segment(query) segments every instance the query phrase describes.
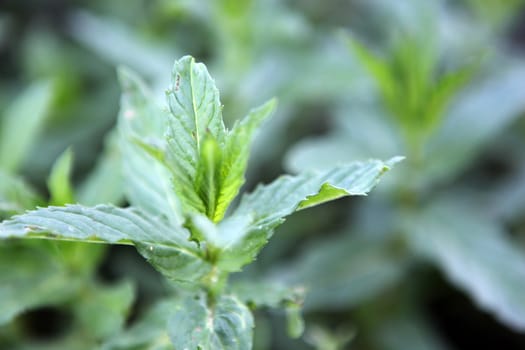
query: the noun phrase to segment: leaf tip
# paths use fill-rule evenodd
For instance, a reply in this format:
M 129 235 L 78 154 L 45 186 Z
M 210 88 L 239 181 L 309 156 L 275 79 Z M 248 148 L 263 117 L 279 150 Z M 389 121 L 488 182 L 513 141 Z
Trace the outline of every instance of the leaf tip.
M 397 164 L 406 159 L 406 157 L 402 156 L 394 156 L 385 162 L 385 164 L 386 170 L 390 170 L 392 168 Z

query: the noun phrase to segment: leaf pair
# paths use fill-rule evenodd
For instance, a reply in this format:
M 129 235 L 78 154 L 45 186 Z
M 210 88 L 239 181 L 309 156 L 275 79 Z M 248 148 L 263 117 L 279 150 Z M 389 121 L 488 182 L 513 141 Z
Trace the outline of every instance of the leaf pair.
M 236 123 L 231 131 L 226 130 L 222 116 L 218 90 L 203 64 L 197 63 L 190 57 L 185 57 L 175 64 L 172 85 L 167 93 L 169 107 L 172 117 L 168 118 L 167 141 L 167 149 L 165 155 L 166 162 L 173 175 L 174 188 L 186 211 L 204 213 L 215 223 L 223 218 L 227 208 L 242 186 L 249 153 L 249 148 L 254 132 L 263 120 L 269 116 L 275 107 L 275 100 L 271 100 L 264 105 L 251 111 L 245 119 Z

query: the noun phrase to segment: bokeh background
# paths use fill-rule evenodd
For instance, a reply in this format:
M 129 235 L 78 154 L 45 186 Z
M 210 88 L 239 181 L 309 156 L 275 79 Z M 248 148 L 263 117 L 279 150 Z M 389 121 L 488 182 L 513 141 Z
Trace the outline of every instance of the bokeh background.
M 525 349 L 525 2 L 520 0 L 242 0 L 141 0 L 86 1 L 44 0 L 0 0 L 0 219 L 46 203 L 60 204 L 73 200 L 88 204 L 111 202 L 126 205 L 119 186 L 119 154 L 111 135 L 118 114 L 120 93 L 115 68 L 124 64 L 145 78 L 162 104 L 174 60 L 189 53 L 207 65 L 220 90 L 226 122 L 230 125 L 250 109 L 276 95 L 279 101 L 278 111 L 259 133 L 251 160 L 246 191 L 283 173 L 330 166 L 343 162 L 401 155 L 407 157 L 368 198 L 349 198 L 296 214 L 281 227 L 256 262 L 235 277 L 307 286 L 305 305 L 306 334 L 295 340 L 287 338 L 285 314 L 264 309 L 256 312 L 256 349 L 400 349 Z M 107 349 L 166 349 L 155 343 L 155 336 L 133 339 L 135 327 L 150 316 L 152 327 L 159 324 L 149 311 L 174 290 L 131 248 L 65 244 L 7 242 L 0 245 L 0 349 L 97 349 L 104 343 Z M 53 186 L 64 187 L 68 177 L 73 184 L 61 198 L 50 198 Z M 57 170 L 72 155 L 72 172 Z M 116 338 L 133 340 L 120 346 Z

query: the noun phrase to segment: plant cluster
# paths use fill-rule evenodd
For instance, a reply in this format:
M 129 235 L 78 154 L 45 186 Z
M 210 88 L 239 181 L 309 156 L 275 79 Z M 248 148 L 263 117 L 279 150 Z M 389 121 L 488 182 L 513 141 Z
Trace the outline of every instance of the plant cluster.
M 0 5 L 0 278 L 0 350 L 50 350 L 216 348 L 310 350 L 380 350 L 500 348 L 524 349 L 525 233 L 525 137 L 525 67 L 523 63 L 523 0 L 381 0 L 365 1 L 263 0 L 231 1 L 141 0 L 60 2 L 45 0 L 37 2 L 4 1 Z M 366 194 L 401 155 L 406 157 L 366 199 L 351 196 Z

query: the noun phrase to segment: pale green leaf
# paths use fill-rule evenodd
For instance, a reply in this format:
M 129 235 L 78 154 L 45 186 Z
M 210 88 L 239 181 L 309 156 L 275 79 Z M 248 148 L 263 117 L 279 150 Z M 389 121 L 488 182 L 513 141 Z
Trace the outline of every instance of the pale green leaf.
M 393 156 L 404 152 L 403 144 L 394 125 L 378 107 L 369 104 L 353 102 L 352 104 L 346 104 L 336 110 L 333 129 L 330 134 L 319 137 L 306 138 L 301 140 L 288 151 L 285 158 L 285 164 L 288 169 L 295 172 L 311 169 L 326 169 L 342 163 L 365 160 L 370 158 L 381 159 L 387 159 Z
M 429 141 L 426 157 L 432 161 L 425 163 L 421 177 L 431 181 L 447 181 L 466 168 L 486 146 L 501 132 L 525 111 L 525 101 L 521 92 L 525 89 L 525 68 L 523 64 L 510 63 L 499 69 L 477 84 L 466 89 L 461 97 L 450 108 L 450 112 L 442 126 Z
M 78 318 L 79 325 L 84 329 L 88 331 L 91 336 L 97 339 L 104 339 L 115 334 L 121 330 L 125 322 L 134 298 L 134 290 L 133 285 L 129 282 L 123 282 L 118 284 L 109 286 L 99 285 L 91 285 L 84 288 L 82 294 L 75 302 L 73 307 Z
M 304 322 L 302 316 L 302 307 L 306 290 L 304 287 L 289 287 L 282 284 L 271 281 L 242 281 L 233 284 L 230 288 L 235 295 L 246 304 L 253 308 L 267 307 L 274 308 L 281 308 L 285 309 L 288 323 L 288 333 L 290 337 L 295 338 L 301 336 L 304 330 Z
M 294 212 L 345 196 L 358 195 L 366 195 L 377 183 L 382 175 L 402 158 L 396 157 L 387 162 L 375 160 L 351 163 L 327 170 L 306 172 L 296 176 L 285 175 L 267 185 L 261 185 L 252 193 L 244 195 L 238 208 L 227 218 L 219 223 L 219 235 L 218 246 L 222 251 L 217 263 L 224 269 L 230 271 L 237 271 L 244 265 L 252 261 L 271 236 L 274 228 L 282 223 L 286 217 Z
M 167 324 L 170 313 L 170 310 L 174 310 L 176 306 L 175 301 L 162 301 L 153 306 L 147 313 L 140 318 L 138 322 L 134 324 L 128 329 L 120 333 L 117 333 L 114 338 L 106 342 L 101 348 L 103 350 L 128 350 L 132 349 L 143 350 L 173 350 L 173 345 L 167 333 Z
M 339 166 L 329 170 L 306 172 L 296 176 L 282 176 L 268 185 L 261 185 L 252 193 L 245 195 L 233 215 L 255 215 L 254 225 L 271 226 L 297 210 L 303 209 L 345 196 L 356 195 L 366 195 L 377 183 L 382 175 L 402 158 L 394 158 L 387 162 L 375 160 L 364 162 L 356 162 Z
M 254 323 L 252 314 L 248 308 L 236 298 L 231 296 L 223 296 L 210 306 L 204 297 L 189 297 L 181 300 L 174 313 L 170 318 L 168 324 L 168 331 L 175 349 L 223 350 L 244 350 L 251 349 Z
M 494 314 L 500 321 L 517 330 L 525 330 L 525 301 L 523 297 L 525 290 L 525 254 L 511 240 L 500 227 L 480 210 L 476 211 L 471 204 L 464 204 L 456 198 L 447 198 L 436 202 L 417 217 L 410 217 L 407 221 L 410 243 L 417 252 L 434 263 L 442 269 L 451 282 L 469 294 L 480 307 Z
M 118 146 L 118 141 L 116 133 L 112 132 L 106 140 L 104 150 L 102 154 L 98 159 L 94 169 L 89 173 L 87 177 L 80 185 L 76 192 L 76 197 L 79 203 L 89 206 L 100 204 L 119 204 L 124 198 L 123 177 L 121 173 L 122 159 L 121 151 Z
M 424 115 L 428 128 L 427 132 L 432 132 L 439 124 L 444 115 L 449 104 L 462 88 L 468 83 L 479 68 L 479 64 L 470 64 L 448 73 L 445 75 L 434 85 L 429 93 L 426 111 Z
M 230 289 L 231 292 L 237 296 L 240 300 L 254 308 L 264 307 L 275 308 L 285 307 L 289 304 L 296 304 L 301 305 L 304 300 L 306 289 L 300 286 L 292 287 L 277 282 L 265 280 L 241 280 L 243 281 L 232 282 Z
M 194 282 L 209 272 L 210 266 L 201 258 L 199 250 L 195 243 L 188 241 L 189 234 L 185 228 L 171 226 L 161 218 L 147 216 L 140 211 L 132 208 L 122 209 L 107 205 L 101 205 L 93 207 L 85 207 L 78 205 L 70 205 L 65 207 L 54 207 L 42 208 L 13 218 L 0 224 L 0 238 L 18 237 L 69 240 L 91 242 L 125 244 L 134 244 L 142 255 L 148 259 L 155 267 L 172 279 L 179 281 L 190 281 Z
M 351 35 L 343 35 L 344 38 L 351 52 L 359 61 L 374 79 L 385 99 L 390 100 L 394 99 L 396 94 L 396 80 L 389 61 L 379 56 Z
M 210 134 L 222 148 L 226 133 L 221 114 L 221 104 L 219 98 L 219 93 L 205 66 L 201 63 L 196 63 L 192 57 L 186 56 L 176 62 L 174 67 L 172 84 L 167 93 L 168 102 L 171 114 L 169 121 L 167 136 L 168 149 L 166 155 L 174 180 L 175 191 L 183 203 L 186 209 L 201 212 L 208 212 L 206 207 L 195 186 L 195 182 L 202 146 L 206 135 Z
M 396 283 L 404 276 L 405 266 L 404 260 L 394 255 L 389 249 L 388 242 L 383 238 L 360 236 L 354 234 L 340 238 L 335 235 L 333 240 L 321 242 L 315 242 L 306 248 L 303 253 L 284 270 L 286 276 L 289 283 L 300 283 L 306 286 L 308 291 L 306 296 L 305 307 L 308 311 L 338 310 L 344 307 L 354 306 L 378 295 Z
M 50 202 L 51 205 L 59 205 L 70 204 L 74 202 L 73 188 L 71 181 L 71 174 L 73 163 L 73 155 L 72 150 L 69 148 L 63 152 L 55 162 L 51 170 L 47 183 L 51 197 Z
M 19 314 L 33 308 L 63 302 L 72 296 L 80 286 L 79 279 L 68 272 L 58 257 L 50 253 L 43 245 L 31 244 L 40 242 L 7 242 L 0 242 L 0 325 L 7 323 Z
M 13 102 L 5 113 L 0 129 L 0 168 L 12 173 L 17 171 L 21 165 L 31 146 L 43 125 L 44 120 L 48 113 L 53 96 L 53 85 L 49 82 L 39 82 L 33 84 L 26 90 Z
M 155 103 L 155 99 L 142 81 L 134 73 L 122 67 L 119 71 L 119 78 L 123 90 L 119 120 L 119 129 L 122 158 L 122 175 L 124 179 L 124 188 L 127 198 L 133 205 L 142 209 L 153 215 L 164 214 L 174 225 L 183 222 L 180 213 L 180 203 L 174 194 L 170 172 L 163 163 L 163 161 L 156 158 L 146 147 L 157 151 L 162 154 L 165 147 L 164 135 L 167 123 L 167 112 L 162 111 Z
M 7 217 L 19 213 L 43 203 L 43 200 L 29 184 L 22 179 L 9 174 L 1 170 L 0 171 L 0 218 Z

